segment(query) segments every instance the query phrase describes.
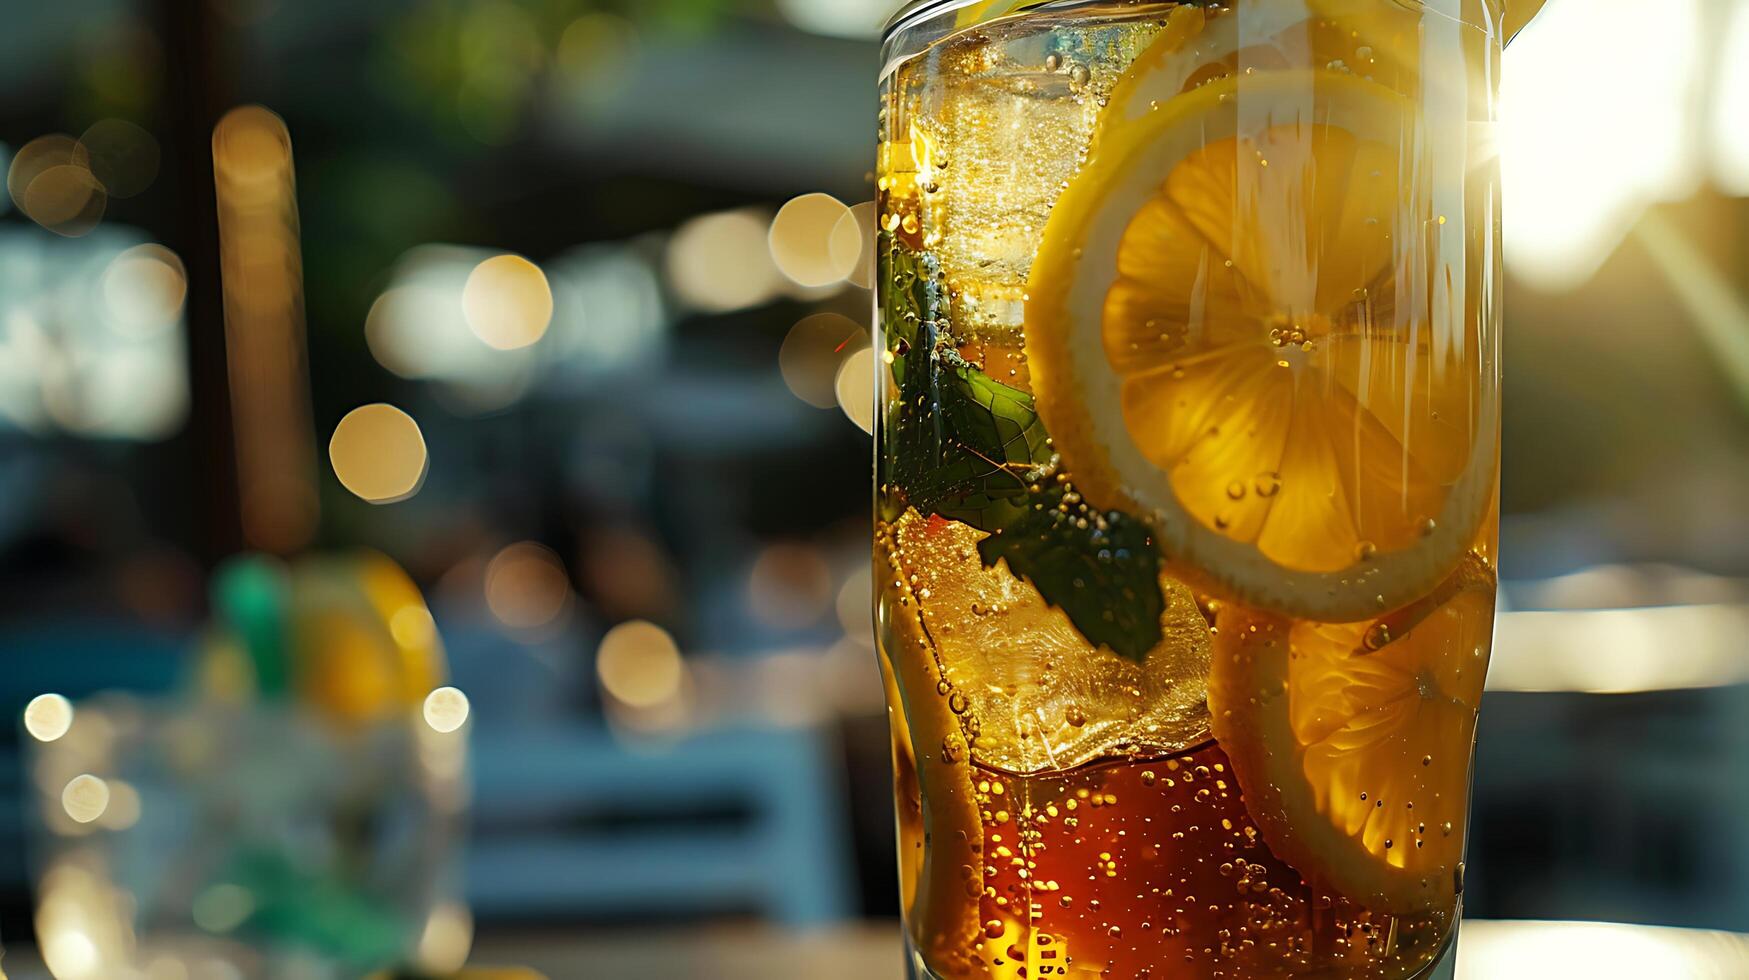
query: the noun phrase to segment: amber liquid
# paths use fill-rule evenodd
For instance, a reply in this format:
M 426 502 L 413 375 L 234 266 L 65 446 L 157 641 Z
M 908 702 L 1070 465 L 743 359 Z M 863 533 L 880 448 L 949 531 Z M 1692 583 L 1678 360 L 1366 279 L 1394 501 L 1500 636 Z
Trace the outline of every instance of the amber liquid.
M 916 508 L 896 484 L 898 387 L 882 373 L 880 526 L 875 546 L 881 657 L 892 721 L 903 906 L 914 968 L 921 980 L 1372 978 L 1402 980 L 1421 975 L 1449 943 L 1461 903 L 1462 867 L 1412 914 L 1394 915 L 1351 899 L 1282 860 L 1265 841 L 1225 752 L 1208 734 L 1199 673 L 1173 666 L 1207 662 L 1206 638 L 1163 645 L 1138 667 L 1065 634 L 1036 592 L 974 559 L 966 526 Z M 1113 85 L 1156 35 L 1174 4 L 1064 4 L 962 32 L 900 66 L 885 80 L 880 177 L 880 225 L 903 259 L 931 256 L 951 305 L 940 346 L 999 383 L 1031 393 L 1027 347 L 1020 327 L 1033 259 L 1058 195 L 1075 177 Z M 1442 320 L 1462 370 L 1478 374 L 1477 401 L 1493 400 L 1491 337 L 1480 335 L 1493 287 L 1476 237 L 1438 256 L 1469 250 L 1466 276 Z M 1307 52 L 1347 35 L 1288 31 L 1270 48 L 1246 29 L 1235 62 L 1341 68 Z M 1475 656 L 1485 670 L 1487 620 L 1478 614 L 1441 657 Z M 1490 597 L 1497 500 L 1471 546 Z M 924 354 L 890 340 L 896 324 L 884 323 L 880 351 L 907 371 L 919 370 Z M 1468 774 L 1466 750 L 1407 762 L 1417 772 Z M 1235 11 L 1294 8 L 1296 0 L 1240 0 L 1207 8 L 1211 24 Z M 1480 178 L 1452 206 L 1475 212 L 1479 229 L 1493 206 Z M 1427 65 L 1430 74 L 1472 71 L 1485 57 L 1453 54 Z M 1446 834 L 1461 853 L 1463 801 L 1448 792 Z M 1193 689 L 1197 710 L 1151 715 L 1144 708 Z M 1222 601 L 1174 582 L 1181 605 L 1209 609 Z M 913 290 L 886 268 L 882 294 L 908 302 Z M 1044 742 L 1075 755 L 1064 764 L 1034 765 Z M 1379 77 L 1416 97 L 1417 75 Z M 1064 452 L 1055 474 L 1072 481 L 1077 461 Z M 1372 628 L 1387 640 L 1399 620 L 1381 615 Z M 1413 4 L 1375 0 L 1380 10 L 1410 9 Z M 1114 726 L 1097 739 L 1088 734 L 1103 721 Z M 999 770 L 1011 760 L 1028 775 Z
M 1451 930 L 1451 914 L 1435 912 L 1412 918 L 1375 913 L 1314 886 L 1270 852 L 1253 824 L 1219 747 L 1213 743 L 1174 758 L 1102 763 L 1066 773 L 1021 777 L 970 767 L 970 794 L 979 811 L 976 826 L 934 828 L 937 834 L 967 833 L 982 863 L 978 871 L 977 930 L 956 943 L 938 935 L 923 938 L 937 947 L 922 952 L 931 969 L 945 978 L 1130 978 L 1409 977 L 1433 959 Z M 913 796 L 901 805 L 901 853 L 916 863 L 927 847 L 919 799 Z M 917 776 L 909 750 L 898 747 L 898 785 L 915 791 Z

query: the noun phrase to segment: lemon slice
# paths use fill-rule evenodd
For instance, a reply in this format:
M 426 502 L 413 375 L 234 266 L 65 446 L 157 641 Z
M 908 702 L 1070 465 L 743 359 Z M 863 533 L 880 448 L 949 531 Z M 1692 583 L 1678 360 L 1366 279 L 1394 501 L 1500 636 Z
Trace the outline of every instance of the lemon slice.
M 1353 624 L 1294 623 L 1234 606 L 1221 610 L 1209 691 L 1212 727 L 1240 783 L 1249 810 L 1270 847 L 1312 883 L 1367 906 L 1398 913 L 1450 906 L 1462 857 L 1476 714 L 1483 689 L 1493 617 L 1493 577 L 1481 560 L 1473 557 L 1432 596 L 1385 619 Z
M 1153 105 L 1142 117 L 1114 116 L 1098 131 L 1087 163 L 1054 208 L 1032 271 L 1025 321 L 1028 362 L 1039 411 L 1072 478 L 1090 502 L 1148 518 L 1177 574 L 1256 606 L 1320 621 L 1352 622 L 1404 605 L 1449 576 L 1471 541 L 1493 490 L 1497 435 L 1494 352 L 1472 325 L 1487 299 L 1465 268 L 1489 230 L 1467 226 L 1462 201 L 1432 190 L 1415 107 L 1385 87 L 1341 71 L 1283 70 L 1225 76 Z M 1131 86 L 1144 93 L 1153 83 L 1144 75 Z

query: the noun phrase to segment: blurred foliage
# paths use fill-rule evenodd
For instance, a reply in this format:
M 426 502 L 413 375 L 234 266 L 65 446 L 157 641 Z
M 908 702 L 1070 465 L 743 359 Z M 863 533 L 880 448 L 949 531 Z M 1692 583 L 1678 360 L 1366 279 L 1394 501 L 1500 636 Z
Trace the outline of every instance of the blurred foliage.
M 75 39 L 74 54 L 76 68 L 68 93 L 70 118 L 90 121 L 109 116 L 142 119 L 161 98 L 165 56 L 159 38 L 143 24 L 129 17 L 115 17 L 92 31 L 82 33 Z
M 642 32 L 697 35 L 718 26 L 729 14 L 746 5 L 746 0 L 427 0 L 390 24 L 385 34 L 389 67 L 411 106 L 447 128 L 490 146 L 505 143 L 515 135 L 540 81 L 555 71 L 587 83 L 611 81 L 614 70 L 623 66 Z

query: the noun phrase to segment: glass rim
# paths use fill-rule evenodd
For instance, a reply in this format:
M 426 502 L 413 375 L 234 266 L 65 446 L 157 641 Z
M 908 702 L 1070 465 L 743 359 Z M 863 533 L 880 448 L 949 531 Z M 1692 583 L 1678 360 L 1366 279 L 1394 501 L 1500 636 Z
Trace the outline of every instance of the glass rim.
M 970 6 L 978 0 L 909 0 L 888 19 L 881 32 L 883 42 L 911 22 L 922 17 L 958 7 Z
M 883 44 L 905 27 L 923 18 L 951 10 L 975 5 L 980 0 L 909 0 L 888 19 L 881 31 L 881 40 Z M 1032 6 L 1042 6 L 1052 0 L 1013 0 L 999 9 L 1004 13 L 1018 12 Z M 1489 0 L 1499 12 L 1511 5 L 1512 0 Z M 1531 4 L 1534 10 L 1538 4 Z

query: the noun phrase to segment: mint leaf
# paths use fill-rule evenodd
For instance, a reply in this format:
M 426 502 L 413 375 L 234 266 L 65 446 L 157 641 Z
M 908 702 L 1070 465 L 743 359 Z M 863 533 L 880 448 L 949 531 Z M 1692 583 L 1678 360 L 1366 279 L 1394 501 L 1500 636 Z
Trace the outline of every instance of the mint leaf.
M 1030 580 L 1049 603 L 1062 607 L 1081 634 L 1090 642 L 1105 645 L 1120 656 L 1140 662 L 1160 640 L 1164 600 L 1159 586 L 1160 556 L 1146 525 L 1120 512 L 1100 513 L 1086 506 L 1068 484 L 1032 494 L 1033 502 L 1019 518 L 996 530 L 979 544 L 980 555 L 987 566 L 1005 558 L 1012 573 Z
M 1144 524 L 1119 512 L 1099 513 L 1083 504 L 1073 488 L 1053 475 L 1054 455 L 1030 394 L 994 380 L 964 359 L 946 338 L 951 308 L 937 260 L 927 253 L 912 253 L 884 234 L 882 315 L 899 401 L 882 434 L 890 448 L 881 454 L 881 482 L 920 512 L 959 521 L 991 534 L 979 547 L 986 566 L 1006 558 L 1011 572 L 1032 582 L 1047 603 L 1062 608 L 1085 638 L 1130 659 L 1140 661 L 1160 641 L 1163 600 L 1158 583 L 1160 557 Z
M 994 381 L 962 360 L 951 348 L 937 347 L 911 353 L 919 362 L 911 383 L 901 388 L 902 405 L 896 425 L 895 478 L 914 507 L 991 531 L 1020 516 L 1015 501 L 1023 496 L 1051 456 L 1047 438 L 1029 394 Z

